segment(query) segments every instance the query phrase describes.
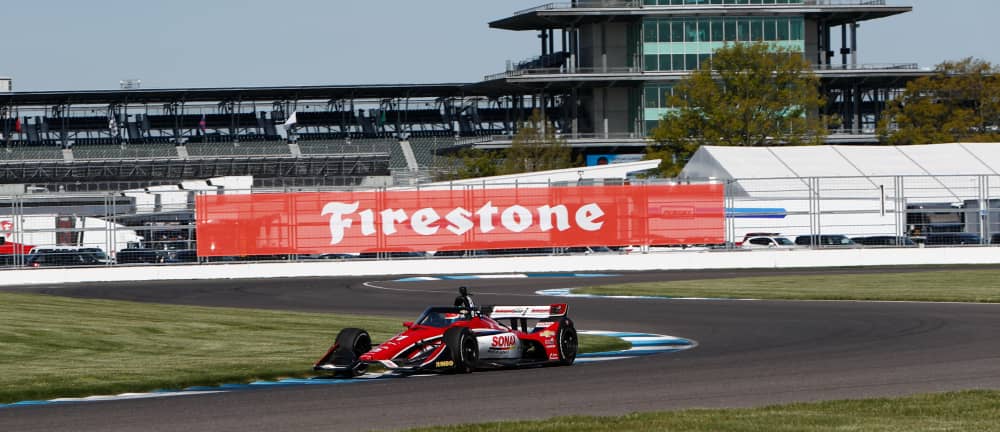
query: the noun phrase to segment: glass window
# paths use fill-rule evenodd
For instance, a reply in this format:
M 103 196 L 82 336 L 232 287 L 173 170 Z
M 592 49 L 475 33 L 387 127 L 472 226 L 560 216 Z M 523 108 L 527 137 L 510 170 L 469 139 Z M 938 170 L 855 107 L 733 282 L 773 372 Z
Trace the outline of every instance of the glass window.
M 764 31 L 764 41 L 773 41 L 777 40 L 776 29 L 777 29 L 776 20 L 772 19 L 767 19 L 763 21 Z
M 744 42 L 751 41 L 750 36 L 750 21 L 746 19 L 742 19 L 738 21 L 738 26 L 737 39 Z
M 693 20 L 689 20 L 684 22 L 684 29 L 685 35 L 684 42 L 699 42 L 698 34 L 698 30 L 697 21 Z
M 696 70 L 698 67 L 698 54 L 686 54 L 685 69 L 688 70 Z
M 660 92 L 658 87 L 647 87 L 644 92 L 646 101 L 645 106 L 647 108 L 657 108 L 661 106 L 659 99 Z
M 644 71 L 653 71 L 660 70 L 658 66 L 658 55 L 648 55 L 648 54 L 644 56 Z
M 685 39 L 684 34 L 684 25 L 682 21 L 674 21 L 671 30 L 671 41 L 676 43 L 677 42 L 684 42 Z
M 790 27 L 790 40 L 804 40 L 804 20 L 801 18 L 795 18 L 791 20 Z
M 660 54 L 659 57 L 659 66 L 657 70 L 664 71 L 671 70 L 671 55 L 667 54 Z
M 737 40 L 737 21 L 730 19 L 726 19 L 724 25 L 725 41 L 732 42 Z
M 725 40 L 724 35 L 724 31 L 723 24 L 722 20 L 712 20 L 710 24 L 711 24 L 711 36 L 710 41 L 715 42 L 720 42 Z
M 671 70 L 676 71 L 681 71 L 685 70 L 685 55 L 681 54 L 672 54 L 672 66 Z
M 750 41 L 754 41 L 754 42 L 763 40 L 763 20 L 756 18 L 751 18 L 750 21 L 751 26 Z
M 671 34 L 670 33 L 670 20 L 659 20 L 659 33 L 658 42 L 669 42 Z
M 645 21 L 643 26 L 644 38 L 644 42 L 652 43 L 658 41 L 656 21 L 650 20 Z
M 783 41 L 789 40 L 789 20 L 784 18 L 776 20 L 777 26 L 777 35 L 776 40 Z

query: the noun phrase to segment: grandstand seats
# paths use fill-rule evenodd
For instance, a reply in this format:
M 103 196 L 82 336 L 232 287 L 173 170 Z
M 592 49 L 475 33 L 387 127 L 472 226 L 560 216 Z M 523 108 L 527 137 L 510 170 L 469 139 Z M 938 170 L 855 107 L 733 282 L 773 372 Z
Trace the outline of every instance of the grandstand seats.
M 385 163 L 395 169 L 410 169 L 398 139 L 409 140 L 418 169 L 433 168 L 440 160 L 435 151 L 453 145 L 456 138 L 512 134 L 518 122 L 531 116 L 531 109 L 498 107 L 494 102 L 458 106 L 420 102 L 417 109 L 405 109 L 403 104 L 383 105 L 394 109 L 369 108 L 337 111 L 296 111 L 297 127 L 286 138 L 280 125 L 288 113 L 281 111 L 173 115 L 160 109 L 120 116 L 115 129 L 110 128 L 108 117 L 93 110 L 69 111 L 80 116 L 22 116 L 21 133 L 12 134 L 16 120 L 6 118 L 0 126 L 7 129 L 8 149 L 0 153 L 0 162 L 13 163 L 20 161 L 64 161 L 63 146 L 72 151 L 64 158 L 80 163 L 157 159 L 168 162 L 185 157 L 192 160 L 267 157 L 294 158 L 288 142 L 296 143 L 299 151 L 294 156 L 304 158 L 377 153 L 392 154 Z M 546 113 L 556 118 L 567 116 L 565 110 L 553 109 Z M 210 105 L 194 111 L 214 111 Z
M 61 147 L 52 145 L 42 146 L 18 145 L 13 145 L 0 150 L 0 160 L 7 161 L 23 161 L 46 160 L 54 160 L 59 161 L 63 160 L 63 155 Z
M 413 152 L 418 164 L 422 168 L 431 168 L 437 165 L 439 156 L 435 153 L 438 149 L 454 145 L 454 138 L 410 138 L 410 142 Z
M 237 156 L 289 156 L 291 155 L 288 145 L 283 141 L 257 142 L 249 141 L 245 142 L 241 141 L 238 143 L 229 142 L 211 143 L 188 143 L 186 147 L 189 157 L 214 157 Z
M 258 125 L 257 118 L 254 113 L 236 113 L 234 114 L 196 114 L 172 115 L 138 115 L 136 121 L 140 122 L 143 130 L 169 130 L 176 129 L 196 130 L 201 128 L 201 120 L 205 120 L 205 129 L 216 130 L 220 129 L 251 128 L 256 129 Z M 106 119 L 103 127 L 108 128 Z
M 377 153 L 390 153 L 393 147 L 398 147 L 398 142 L 393 139 L 383 139 L 363 140 L 348 142 L 341 140 L 313 141 L 299 142 L 300 152 L 304 155 L 333 155 L 354 154 Z
M 140 187 L 144 184 L 176 184 L 177 180 L 200 179 L 227 176 L 253 176 L 255 183 L 275 186 L 290 185 L 358 185 L 368 176 L 390 176 L 387 153 L 358 155 L 330 155 L 299 158 L 287 157 L 249 156 L 179 159 L 112 160 L 76 160 L 72 163 L 67 163 L 62 160 L 25 160 L 16 161 L 0 160 L 0 183 L 29 183 L 44 187 L 64 189 L 68 191 L 96 191 L 119 190 L 126 185 L 130 188 Z
M 346 139 L 350 137 L 350 133 L 344 132 L 327 132 L 325 133 L 298 133 L 297 136 L 298 141 L 314 141 L 337 140 L 342 140 Z
M 178 157 L 176 146 L 169 144 L 157 144 L 121 145 L 99 145 L 73 146 L 73 155 L 75 160 L 126 159 L 176 158 Z

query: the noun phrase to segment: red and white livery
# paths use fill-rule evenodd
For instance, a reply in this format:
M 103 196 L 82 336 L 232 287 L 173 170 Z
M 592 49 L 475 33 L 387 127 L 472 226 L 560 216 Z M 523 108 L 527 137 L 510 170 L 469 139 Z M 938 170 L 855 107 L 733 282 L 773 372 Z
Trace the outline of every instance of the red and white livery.
M 546 306 L 492 306 L 477 308 L 463 286 L 454 306 L 428 307 L 416 321 L 404 323 L 406 330 L 374 348 L 369 335 L 365 330 L 356 328 L 343 329 L 338 335 L 334 344 L 314 366 L 315 370 L 334 374 L 339 377 L 354 377 L 365 373 L 369 365 L 377 364 L 395 373 L 458 372 L 465 373 L 478 369 L 552 365 L 571 365 L 576 358 L 578 346 L 577 332 L 567 314 L 567 304 L 554 304 Z

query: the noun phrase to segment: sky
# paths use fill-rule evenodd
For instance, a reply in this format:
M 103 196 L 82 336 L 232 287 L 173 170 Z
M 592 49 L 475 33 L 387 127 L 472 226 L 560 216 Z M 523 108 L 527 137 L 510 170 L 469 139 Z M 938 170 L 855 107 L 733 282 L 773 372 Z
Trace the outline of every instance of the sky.
M 356 1 L 326 0 L 37 0 L 27 1 L 3 0 L 1 33 L 7 53 L 0 57 L 0 75 L 14 78 L 14 91 L 48 91 L 117 89 L 121 79 L 140 79 L 144 88 L 476 82 L 489 74 L 503 71 L 507 60 L 520 60 L 539 55 L 539 43 L 535 32 L 515 32 L 490 29 L 486 23 L 549 0 L 378 0 Z M 916 63 L 926 67 L 971 56 L 1000 64 L 995 17 L 1000 16 L 1000 0 L 889 0 L 889 4 L 915 6 L 911 14 L 863 23 L 859 33 L 859 61 L 863 63 Z

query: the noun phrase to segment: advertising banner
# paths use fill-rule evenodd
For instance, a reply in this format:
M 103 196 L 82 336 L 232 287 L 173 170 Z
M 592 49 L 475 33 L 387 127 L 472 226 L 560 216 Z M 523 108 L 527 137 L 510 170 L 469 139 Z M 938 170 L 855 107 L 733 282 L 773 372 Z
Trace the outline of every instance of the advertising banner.
M 228 256 L 465 250 L 589 246 L 715 244 L 724 242 L 723 185 L 646 185 L 638 186 L 554 187 L 533 188 L 428 190 L 292 193 L 199 196 L 196 200 L 197 244 L 199 256 Z

